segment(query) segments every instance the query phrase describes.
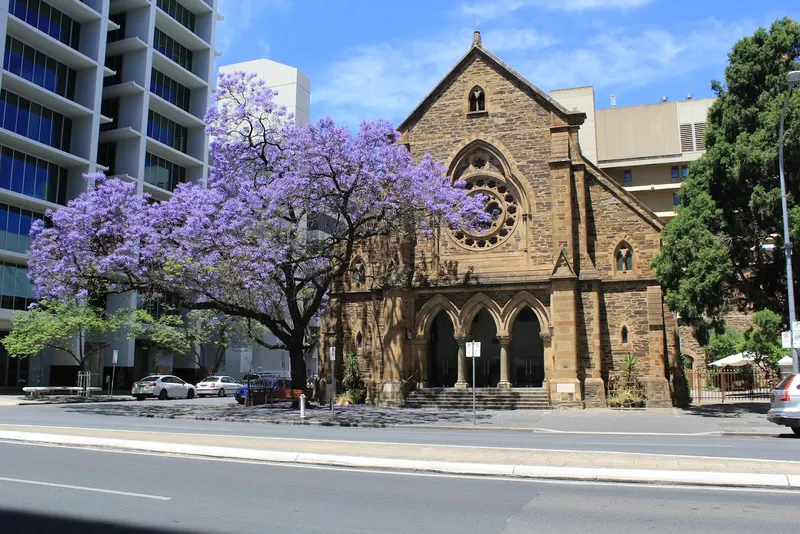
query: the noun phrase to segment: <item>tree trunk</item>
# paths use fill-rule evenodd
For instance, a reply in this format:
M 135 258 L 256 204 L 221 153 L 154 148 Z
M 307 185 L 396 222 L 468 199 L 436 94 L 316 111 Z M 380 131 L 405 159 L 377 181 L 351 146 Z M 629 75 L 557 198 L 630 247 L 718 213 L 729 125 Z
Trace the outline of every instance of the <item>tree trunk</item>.
M 302 342 L 300 342 L 288 347 L 290 358 L 291 377 L 292 389 L 306 389 L 307 373 Z

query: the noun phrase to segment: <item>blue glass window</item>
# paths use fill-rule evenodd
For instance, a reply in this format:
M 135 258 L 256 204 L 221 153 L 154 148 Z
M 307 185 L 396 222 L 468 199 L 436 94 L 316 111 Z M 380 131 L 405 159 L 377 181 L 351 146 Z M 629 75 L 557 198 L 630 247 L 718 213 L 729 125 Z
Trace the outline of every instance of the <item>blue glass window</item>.
M 60 204 L 66 204 L 67 170 L 47 161 L 11 149 L 7 147 L 0 147 L 0 187 L 9 190 L 32 197 Z
M 3 128 L 55 148 L 66 151 L 70 151 L 72 120 L 58 113 L 50 110 L 6 90 L 0 90 L 0 106 L 4 106 Z
M 79 49 L 80 41 L 80 24 L 75 21 L 65 14 L 42 0 L 9 0 L 9 13 L 74 49 Z

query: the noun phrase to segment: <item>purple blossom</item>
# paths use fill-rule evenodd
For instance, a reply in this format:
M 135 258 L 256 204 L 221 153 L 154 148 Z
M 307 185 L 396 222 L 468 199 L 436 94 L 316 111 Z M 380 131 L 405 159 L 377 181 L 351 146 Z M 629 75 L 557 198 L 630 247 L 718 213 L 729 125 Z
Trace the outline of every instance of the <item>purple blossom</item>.
M 303 336 L 311 320 L 323 311 L 332 281 L 346 273 L 358 247 L 380 236 L 428 234 L 438 225 L 471 229 L 488 218 L 483 209 L 484 199 L 468 195 L 462 184 L 452 184 L 443 167 L 426 154 L 416 163 L 388 121 L 364 122 L 355 136 L 328 117 L 305 127 L 296 127 L 285 110 L 273 102 L 275 93 L 254 77 L 240 73 L 220 76 L 215 106 L 205 116 L 214 165 L 206 183 L 180 185 L 170 200 L 150 204 L 144 196 L 135 194 L 135 184 L 98 175 L 86 175 L 92 188 L 52 215 L 52 227 L 46 229 L 39 222 L 32 231 L 30 274 L 41 297 L 62 298 L 129 291 L 178 293 L 187 309 L 211 310 L 256 320 L 271 330 L 290 351 L 295 382 L 304 381 Z

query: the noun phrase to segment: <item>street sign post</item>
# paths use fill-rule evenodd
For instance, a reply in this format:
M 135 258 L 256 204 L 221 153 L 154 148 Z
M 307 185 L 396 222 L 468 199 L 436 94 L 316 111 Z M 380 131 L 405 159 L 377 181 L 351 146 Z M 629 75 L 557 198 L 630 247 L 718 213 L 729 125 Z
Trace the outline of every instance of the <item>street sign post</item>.
M 112 373 L 111 382 L 109 386 L 109 396 L 113 395 L 113 390 L 115 374 L 115 368 L 118 361 L 119 350 L 113 350 L 112 357 Z
M 476 365 L 475 360 L 480 357 L 481 342 L 466 342 L 466 357 L 472 359 L 472 376 L 473 410 L 473 424 L 476 425 Z
M 333 345 L 330 349 L 331 373 L 331 384 L 332 388 L 331 399 L 331 416 L 334 417 L 335 413 L 335 408 L 336 386 L 335 371 L 336 349 Z

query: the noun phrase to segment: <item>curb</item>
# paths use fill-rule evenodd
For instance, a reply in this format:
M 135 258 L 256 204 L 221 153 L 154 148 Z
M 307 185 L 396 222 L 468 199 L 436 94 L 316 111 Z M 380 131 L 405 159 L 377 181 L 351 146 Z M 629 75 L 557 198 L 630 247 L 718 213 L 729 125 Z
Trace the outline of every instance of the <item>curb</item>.
M 615 432 L 593 431 L 568 431 L 533 427 L 475 426 L 410 424 L 404 423 L 367 423 L 340 421 L 283 420 L 258 419 L 254 418 L 243 418 L 185 415 L 141 414 L 136 417 L 159 419 L 173 419 L 206 421 L 271 424 L 297 426 L 357 427 L 358 428 L 400 428 L 404 429 L 435 430 L 493 431 L 563 435 L 614 435 L 637 436 L 682 437 L 724 436 L 753 436 L 776 437 L 782 434 L 772 432 L 760 431 L 727 431 L 723 430 L 715 431 L 689 433 L 651 432 Z
M 616 482 L 643 484 L 661 484 L 749 488 L 763 488 L 800 490 L 800 475 L 757 474 L 745 473 L 653 470 L 604 468 L 589 468 L 511 464 L 492 464 L 415 460 L 275 451 L 156 442 L 8 431 L 0 431 L 0 440 L 42 443 L 53 445 L 76 446 L 204 457 L 259 461 L 285 464 L 314 465 L 467 475 L 575 481 Z

